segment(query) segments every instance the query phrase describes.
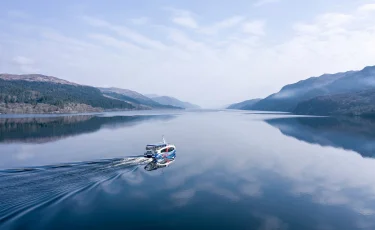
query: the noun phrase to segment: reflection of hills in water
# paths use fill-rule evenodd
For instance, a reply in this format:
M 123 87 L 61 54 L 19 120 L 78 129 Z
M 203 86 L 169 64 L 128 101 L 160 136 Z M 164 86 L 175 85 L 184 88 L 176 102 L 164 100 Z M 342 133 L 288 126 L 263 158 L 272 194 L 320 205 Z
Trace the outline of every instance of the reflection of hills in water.
M 137 125 L 145 121 L 156 120 L 166 121 L 174 118 L 174 115 L 146 115 L 124 116 L 101 117 L 90 115 L 77 115 L 73 116 L 46 117 L 44 118 L 40 117 L 28 118 L 12 118 L 0 119 L 0 142 L 17 142 L 38 143 L 42 143 L 54 141 L 71 136 L 95 132 L 103 128 L 113 129 Z
M 285 135 L 293 137 L 299 140 L 323 146 L 330 146 L 356 151 L 364 157 L 375 157 L 375 120 L 359 118 L 335 118 L 331 117 L 327 118 L 307 117 L 299 117 L 297 118 L 279 118 L 266 120 L 267 123 L 277 128 Z

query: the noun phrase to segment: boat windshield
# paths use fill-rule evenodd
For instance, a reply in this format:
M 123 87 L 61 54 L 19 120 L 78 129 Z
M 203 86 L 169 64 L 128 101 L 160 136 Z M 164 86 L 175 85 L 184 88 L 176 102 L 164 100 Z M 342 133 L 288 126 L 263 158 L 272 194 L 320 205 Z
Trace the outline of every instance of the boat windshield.
M 166 146 L 166 144 L 157 144 L 155 145 L 148 145 L 146 146 L 146 150 L 156 150 Z

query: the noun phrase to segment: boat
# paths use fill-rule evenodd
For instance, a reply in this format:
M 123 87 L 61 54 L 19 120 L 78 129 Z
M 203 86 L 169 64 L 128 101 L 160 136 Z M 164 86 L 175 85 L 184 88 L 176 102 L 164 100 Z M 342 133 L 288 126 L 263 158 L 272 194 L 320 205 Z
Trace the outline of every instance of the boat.
M 144 157 L 149 158 L 153 158 L 153 160 L 157 163 L 161 163 L 167 159 L 171 160 L 175 158 L 176 156 L 176 146 L 172 144 L 166 142 L 163 135 L 163 138 L 162 136 L 163 141 L 158 143 L 146 145 L 146 152 L 144 153 Z

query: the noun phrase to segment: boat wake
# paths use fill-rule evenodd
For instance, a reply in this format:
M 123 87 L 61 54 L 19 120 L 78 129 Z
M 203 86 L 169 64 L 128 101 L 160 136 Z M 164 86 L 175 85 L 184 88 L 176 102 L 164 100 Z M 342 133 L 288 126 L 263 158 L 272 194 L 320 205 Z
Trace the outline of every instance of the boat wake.
M 92 189 L 104 183 L 110 183 L 120 177 L 133 173 L 138 170 L 140 165 L 145 165 L 151 162 L 151 159 L 141 157 L 136 157 L 109 159 L 94 161 L 71 163 L 16 169 L 0 170 L 0 228 L 8 229 L 12 222 L 33 211 L 56 204 L 78 193 Z

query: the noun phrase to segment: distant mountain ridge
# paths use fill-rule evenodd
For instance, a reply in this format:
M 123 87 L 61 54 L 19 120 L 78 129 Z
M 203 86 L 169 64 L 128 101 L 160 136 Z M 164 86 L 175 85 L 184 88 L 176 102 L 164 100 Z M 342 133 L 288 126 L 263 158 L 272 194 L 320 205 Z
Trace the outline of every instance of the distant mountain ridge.
M 316 96 L 330 94 L 332 90 L 330 89 L 330 85 L 339 79 L 354 71 L 349 71 L 349 72 L 333 74 L 325 74 L 318 77 L 314 77 L 303 80 L 296 83 L 284 86 L 279 92 L 271 95 L 260 101 L 253 106 L 252 109 L 259 110 L 271 111 L 275 111 L 292 112 L 298 103 L 304 100 L 310 99 Z
M 110 88 L 99 88 L 104 95 L 121 100 L 131 103 L 134 103 L 140 105 L 146 106 L 150 108 L 167 109 L 182 109 L 182 107 L 175 106 L 169 105 L 164 105 L 157 102 L 135 91 L 124 89 L 112 87 Z
M 145 96 L 150 98 L 159 97 L 159 95 L 155 94 L 144 94 Z
M 70 113 L 93 112 L 128 110 L 151 109 L 155 108 L 170 109 L 182 109 L 178 107 L 160 104 L 141 94 L 131 90 L 115 88 L 98 88 L 90 86 L 82 85 L 54 77 L 40 74 L 24 74 L 20 75 L 14 74 L 0 74 L 0 113 L 6 114 L 9 113 L 13 114 L 22 113 Z
M 23 80 L 21 81 L 36 82 L 46 82 L 63 84 L 70 85 L 75 85 L 77 86 L 78 84 L 61 79 L 55 77 L 38 74 L 24 74 L 20 75 L 12 74 L 0 74 L 0 79 L 11 81 L 18 81 Z
M 151 99 L 161 104 L 185 108 L 186 109 L 200 109 L 201 107 L 197 105 L 187 102 L 182 101 L 176 98 L 168 96 L 160 96 L 152 95 Z
M 269 96 L 259 101 L 246 109 L 253 110 L 273 111 L 292 112 L 300 114 L 309 114 L 322 115 L 328 113 L 325 111 L 333 110 L 327 114 L 345 114 L 360 115 L 374 113 L 372 108 L 373 98 L 371 90 L 375 89 L 375 66 L 369 66 L 357 71 L 350 71 L 333 74 L 324 74 L 318 77 L 313 77 L 291 84 L 284 86 L 280 91 Z M 356 100 L 361 106 L 359 107 L 355 105 Z
M 253 105 L 261 100 L 262 99 L 252 99 L 244 101 L 238 103 L 232 104 L 225 108 L 229 109 L 233 109 L 246 110 L 251 109 Z
M 101 87 L 97 87 L 104 93 L 109 93 L 111 92 L 124 95 L 124 96 L 128 96 L 128 97 L 138 101 L 145 105 L 150 104 L 154 104 L 155 102 L 151 100 L 151 99 L 135 91 L 129 90 L 130 89 L 125 89 L 113 87 L 105 88 Z

